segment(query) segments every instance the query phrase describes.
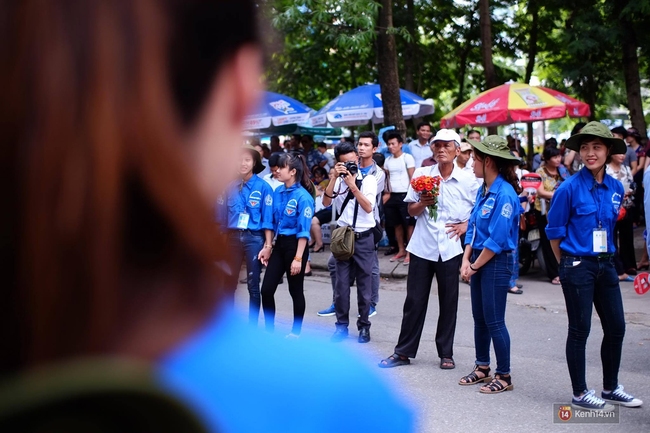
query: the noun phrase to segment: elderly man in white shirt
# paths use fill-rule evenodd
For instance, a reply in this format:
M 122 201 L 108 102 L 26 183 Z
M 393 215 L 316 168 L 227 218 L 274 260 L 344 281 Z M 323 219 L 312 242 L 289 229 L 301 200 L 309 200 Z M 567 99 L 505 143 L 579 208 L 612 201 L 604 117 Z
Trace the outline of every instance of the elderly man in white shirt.
M 432 132 L 430 124 L 426 122 L 422 122 L 417 125 L 417 139 L 410 142 L 409 144 L 409 148 L 415 161 L 415 167 L 417 168 L 422 166 L 422 162 L 433 155 L 433 153 L 429 146 L 429 142 Z
M 470 175 L 453 164 L 460 149 L 460 137 L 452 130 L 440 130 L 434 139 L 435 144 L 434 151 L 438 165 L 416 169 L 413 178 L 421 176 L 441 177 L 437 202 L 437 221 L 430 217 L 427 207 L 433 205 L 434 199 L 431 195 L 418 194 L 410 186 L 405 200 L 409 203 L 409 214 L 418 217 L 413 235 L 407 249 L 411 254 L 411 264 L 407 280 L 407 292 L 399 338 L 393 354 L 379 363 L 379 367 L 386 368 L 409 364 L 411 358 L 415 358 L 423 330 L 433 277 L 436 276 L 439 301 L 439 316 L 435 340 L 441 369 L 454 369 L 453 351 L 459 291 L 459 273 L 463 250 L 460 238 L 467 230 L 467 223 L 474 204 L 478 187 Z

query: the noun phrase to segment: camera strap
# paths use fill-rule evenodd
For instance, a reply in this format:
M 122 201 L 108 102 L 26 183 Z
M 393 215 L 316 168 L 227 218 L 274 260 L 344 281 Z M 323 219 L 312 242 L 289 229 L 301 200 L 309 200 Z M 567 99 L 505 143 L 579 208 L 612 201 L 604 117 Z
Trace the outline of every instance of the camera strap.
M 339 212 L 339 215 L 342 215 L 345 208 L 351 199 L 354 197 L 352 192 L 348 190 L 348 193 L 343 203 Z M 355 227 L 358 211 L 358 206 L 359 206 L 358 202 L 355 202 L 355 210 L 354 214 L 352 227 L 354 228 Z M 358 189 L 361 191 L 362 181 L 362 179 L 355 178 L 355 183 Z

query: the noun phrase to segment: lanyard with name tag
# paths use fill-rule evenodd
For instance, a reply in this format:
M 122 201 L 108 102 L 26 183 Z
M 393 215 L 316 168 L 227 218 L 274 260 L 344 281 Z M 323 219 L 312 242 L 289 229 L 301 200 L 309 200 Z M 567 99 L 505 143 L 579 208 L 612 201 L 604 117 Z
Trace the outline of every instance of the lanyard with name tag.
M 602 228 L 594 228 L 592 236 L 593 240 L 593 253 L 607 253 L 607 231 Z
M 239 229 L 244 230 L 248 229 L 248 225 L 250 217 L 250 215 L 244 212 L 243 212 L 241 213 L 240 213 L 238 218 L 237 227 Z

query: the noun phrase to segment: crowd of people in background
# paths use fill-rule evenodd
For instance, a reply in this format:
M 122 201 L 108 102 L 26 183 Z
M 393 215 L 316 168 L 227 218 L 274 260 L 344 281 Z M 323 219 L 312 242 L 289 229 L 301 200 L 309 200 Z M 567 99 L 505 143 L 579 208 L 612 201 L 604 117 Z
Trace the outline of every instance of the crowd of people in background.
M 576 124 L 568 140 L 547 139 L 541 151 L 530 156 L 517 138 L 492 135 L 482 138 L 479 131 L 469 130 L 462 139 L 453 129 L 436 131 L 426 122 L 416 125 L 417 138 L 407 143 L 398 131 L 386 131 L 381 139 L 386 145 L 380 151 L 379 138 L 372 132 L 362 132 L 357 142 L 345 138 L 330 152 L 324 143 L 315 144 L 311 136 L 292 136 L 280 149 L 278 137 L 271 137 L 271 149 L 256 141 L 242 152 L 242 179 L 267 171 L 264 179 L 275 192 L 265 202 L 272 211 L 270 234 L 266 224 L 255 224 L 257 211 L 251 210 L 252 231 L 258 230 L 259 259 L 274 268 L 265 275 L 261 296 L 267 330 L 273 331 L 274 308 L 273 295 L 283 274 L 287 275 L 294 306 L 294 325 L 288 338 L 298 338 L 305 309 L 303 280 L 310 254 L 324 252 L 323 225 L 329 223 L 354 229 L 354 254 L 343 259 L 330 254 L 329 263 L 333 295 L 332 305 L 318 312 L 319 316 L 336 316 L 334 343 L 347 339 L 350 316 L 350 289 L 356 280 L 358 307 L 358 342 L 370 342 L 370 318 L 377 313 L 379 280 L 377 228 L 381 227 L 387 235 L 389 260 L 409 267 L 401 331 L 393 354 L 378 364 L 384 369 L 408 364 L 417 355 L 433 278 L 437 279 L 440 312 L 435 340 L 441 369 L 454 369 L 453 347 L 460 280 L 470 283 L 475 332 L 476 364 L 474 370 L 459 380 L 460 385 L 482 384 L 481 393 L 493 394 L 514 389 L 510 372 L 510 340 L 505 320 L 507 294 L 523 294 L 518 282 L 520 231 L 524 213 L 533 213 L 538 226 L 545 274 L 551 284 L 563 286 L 570 326 L 567 344 L 567 359 L 574 389 L 573 403 L 578 407 L 594 410 L 608 410 L 608 401 L 634 407 L 642 404 L 618 385 L 617 374 L 624 328 L 618 282 L 631 280 L 639 269 L 648 269 L 647 255 L 637 263 L 634 250 L 634 230 L 644 225 L 642 181 L 648 155 L 647 141 L 633 128 L 616 127 L 610 131 L 602 123 Z M 579 318 L 588 316 L 593 302 L 604 323 L 605 339 L 618 356 L 604 367 L 605 387 L 601 398 L 586 389 L 584 378 L 584 345 L 590 329 Z M 600 213 L 602 198 L 582 207 L 579 176 L 604 187 L 617 214 L 605 217 Z M 594 263 L 617 277 L 614 281 L 596 278 L 585 269 L 580 281 L 568 277 L 566 257 L 572 257 L 574 267 L 581 262 Z M 251 317 L 259 312 L 259 265 L 248 268 Z M 415 191 L 411 181 L 423 175 L 442 179 L 438 196 Z M 575 242 L 579 235 L 571 232 L 573 222 L 588 223 L 595 236 L 588 246 Z M 521 188 L 522 175 L 535 174 L 540 184 L 532 193 Z M 495 375 L 490 374 L 490 349 L 493 344 L 497 359 Z M 228 220 L 241 222 L 240 211 L 232 209 Z M 295 190 L 300 197 L 292 206 L 289 191 Z M 557 195 L 572 202 L 554 205 Z M 579 284 L 588 284 L 591 295 L 585 295 Z M 426 212 L 429 206 L 436 206 L 436 217 Z M 232 191 L 245 191 L 239 180 Z M 574 184 L 577 196 L 566 193 Z M 259 152 L 251 161 L 251 148 Z M 244 249 L 249 247 L 240 234 Z
M 263 51 L 253 0 L 216 2 L 40 2 L 38 7 L 5 1 L 2 46 L 7 91 L 2 93 L 4 195 L 3 282 L 0 371 L 10 403 L 0 417 L 1 431 L 77 431 L 88 424 L 107 431 L 173 431 L 177 421 L 192 427 L 175 431 L 330 431 L 334 417 L 339 432 L 417 429 L 411 407 L 343 346 L 300 337 L 307 303 L 303 289 L 311 255 L 325 252 L 322 225 L 332 222 L 352 241 L 353 251 L 328 257 L 334 301 L 318 315 L 336 317 L 332 343 L 347 340 L 351 318 L 357 313 L 357 342 L 367 344 L 379 299 L 378 245 L 385 229 L 388 240 L 387 256 L 409 268 L 400 334 L 393 354 L 379 363 L 380 368 L 405 366 L 417 355 L 434 276 L 438 282 L 440 312 L 435 340 L 441 369 L 455 369 L 453 350 L 460 280 L 469 281 L 474 328 L 475 368 L 457 382 L 463 386 L 482 384 L 480 392 L 493 395 L 513 389 L 510 337 L 504 318 L 509 293 L 523 293 L 516 280 L 520 216 L 530 206 L 545 226 L 543 243 L 549 281 L 562 286 L 569 326 L 565 352 L 575 407 L 591 410 L 612 410 L 610 403 L 637 408 L 643 402 L 623 389 L 618 377 L 626 325 L 619 283 L 649 266 L 647 253 L 637 262 L 631 240 L 645 223 L 644 197 L 650 201 L 649 143 L 635 128 L 608 128 L 598 122 L 577 125 L 566 142 L 548 138 L 541 153 L 528 155 L 518 138 L 434 130 L 426 121 L 416 126 L 417 138 L 409 142 L 398 132 L 362 132 L 356 141 L 348 137 L 332 148 L 308 135 L 294 135 L 284 143 L 274 135 L 267 146 L 256 139 L 232 152 L 232 144 L 240 141 L 245 117 L 256 106 L 261 90 Z M 603 387 L 600 397 L 586 386 L 586 348 L 594 307 L 603 327 L 602 359 Z M 285 278 L 293 305 L 293 321 L 287 338 L 275 337 L 275 294 Z M 245 263 L 249 324 L 243 323 L 233 307 L 239 268 Z M 533 203 L 519 185 L 527 170 L 543 178 Z M 430 175 L 439 180 L 439 192 L 414 190 L 413 179 Z M 353 281 L 357 289 L 357 311 L 349 306 Z M 490 346 L 496 354 L 495 375 L 491 375 Z M 353 404 L 339 404 L 342 387 Z M 238 163 L 235 179 L 230 177 L 234 160 Z M 257 329 L 261 312 L 266 332 Z
M 388 242 L 388 248 L 382 252 L 392 261 L 410 265 L 410 253 L 407 248 L 418 219 L 409 214 L 406 196 L 415 169 L 437 165 L 434 146 L 436 134 L 429 122 L 421 122 L 416 127 L 416 138 L 407 143 L 397 131 L 387 131 L 381 139 L 386 145 L 373 151 L 373 158 L 385 177 L 385 181 L 378 192 L 381 196 L 377 202 L 377 211 Z M 617 273 L 621 281 L 631 281 L 638 271 L 650 268 L 647 251 L 637 260 L 634 248 L 634 230 L 645 225 L 642 181 L 649 150 L 647 138 L 641 137 L 636 129 L 617 126 L 611 130 L 612 135 L 627 142 L 626 154 L 614 156 L 607 166 L 607 173 L 622 182 L 626 193 L 614 232 L 617 249 L 615 260 Z M 510 153 L 520 161 L 515 170 L 519 178 L 528 173 L 537 173 L 542 182 L 533 194 L 525 193 L 530 204 L 524 205 L 525 211 L 533 213 L 539 230 L 543 272 L 551 284 L 560 285 L 558 266 L 553 259 L 553 253 L 544 229 L 547 224 L 547 213 L 554 193 L 560 185 L 584 166 L 580 153 L 567 148 L 565 138 L 560 143 L 553 137 L 546 139 L 541 150 L 530 157 L 520 139 L 507 135 L 506 140 Z M 274 172 L 279 156 L 286 153 L 300 155 L 304 163 L 304 170 L 313 185 L 314 209 L 309 232 L 309 247 L 312 253 L 324 252 L 323 225 L 336 221 L 337 212 L 332 210 L 331 201 L 323 206 L 323 194 L 331 180 L 337 178 L 334 146 L 321 142 L 315 143 L 312 136 L 295 134 L 281 144 L 279 136 L 271 136 L 269 145 L 254 137 L 248 141 L 259 152 L 263 169 L 257 175 L 265 180 L 274 190 L 281 184 Z M 454 166 L 466 171 L 478 187 L 483 181 L 475 176 L 471 140 L 480 141 L 481 133 L 470 129 L 460 141 L 459 153 L 454 160 Z M 513 278 L 510 293 L 522 295 L 521 285 Z M 332 306 L 318 312 L 324 316 L 335 314 Z M 585 123 L 577 123 L 570 134 L 577 134 Z M 354 139 L 347 137 L 340 141 L 354 144 Z M 307 260 L 306 273 L 310 276 L 311 270 Z

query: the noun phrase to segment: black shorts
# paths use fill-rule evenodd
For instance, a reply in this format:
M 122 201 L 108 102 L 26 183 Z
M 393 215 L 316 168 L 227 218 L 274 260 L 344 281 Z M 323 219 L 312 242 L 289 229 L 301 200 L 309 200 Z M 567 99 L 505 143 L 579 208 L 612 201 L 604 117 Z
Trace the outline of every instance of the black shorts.
M 401 225 L 408 225 L 413 218 L 408 214 L 408 203 L 403 201 L 406 196 L 406 193 L 391 193 L 389 198 L 384 207 L 385 219 L 386 225 L 393 227 Z
M 329 208 L 322 209 L 314 214 L 314 217 L 318 219 L 320 225 L 330 222 L 332 218 L 332 211 L 331 207 L 327 207 Z

